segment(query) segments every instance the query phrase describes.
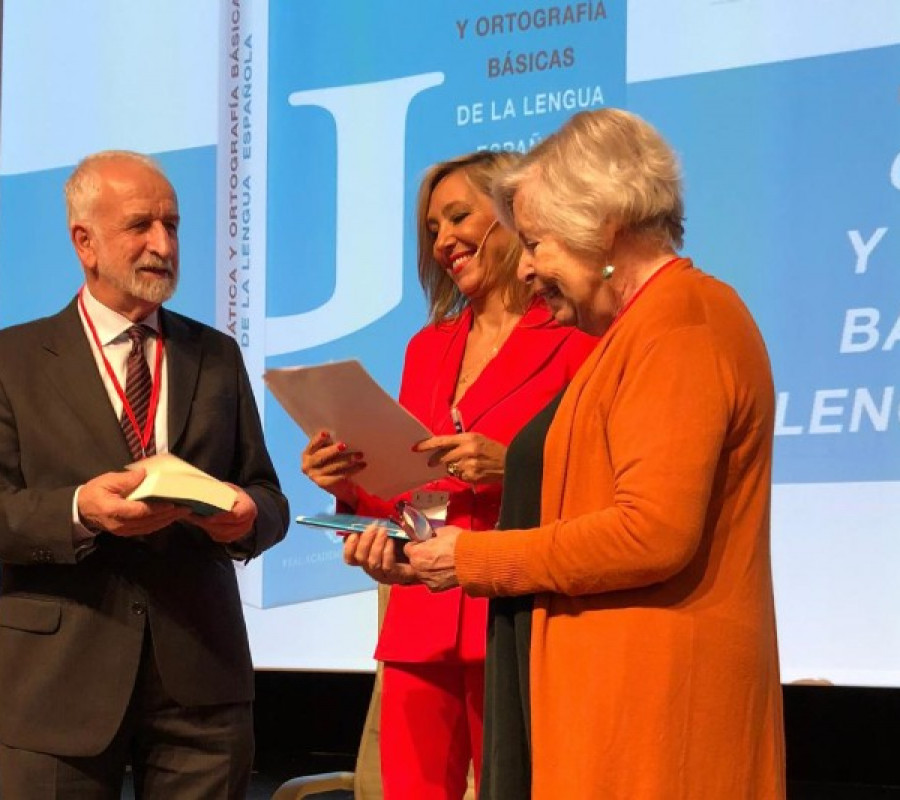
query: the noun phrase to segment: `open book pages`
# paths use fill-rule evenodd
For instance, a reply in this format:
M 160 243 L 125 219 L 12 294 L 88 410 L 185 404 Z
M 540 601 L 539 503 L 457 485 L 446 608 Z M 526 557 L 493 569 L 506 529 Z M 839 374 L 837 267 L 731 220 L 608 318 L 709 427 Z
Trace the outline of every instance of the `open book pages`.
M 128 465 L 126 469 L 146 469 L 146 477 L 126 499 L 168 502 L 189 506 L 196 514 L 206 516 L 230 510 L 237 497 L 236 491 L 226 484 L 170 453 L 156 454 Z

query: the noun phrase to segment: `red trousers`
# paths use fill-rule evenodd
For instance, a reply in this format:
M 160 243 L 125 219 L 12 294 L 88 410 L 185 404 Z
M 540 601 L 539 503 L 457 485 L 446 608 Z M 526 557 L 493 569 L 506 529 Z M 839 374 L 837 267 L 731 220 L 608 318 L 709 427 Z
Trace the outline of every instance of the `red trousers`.
M 466 664 L 428 663 L 408 664 L 385 662 L 383 673 L 380 741 L 381 763 L 384 800 L 461 800 L 466 790 L 469 765 L 473 763 L 476 787 L 481 774 L 484 668 L 483 662 Z

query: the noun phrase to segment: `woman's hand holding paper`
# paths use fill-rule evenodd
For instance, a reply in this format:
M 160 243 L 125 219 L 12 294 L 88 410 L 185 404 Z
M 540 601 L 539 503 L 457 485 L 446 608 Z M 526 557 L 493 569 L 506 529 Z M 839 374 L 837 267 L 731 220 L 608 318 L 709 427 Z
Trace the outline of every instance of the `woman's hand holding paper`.
M 429 465 L 444 464 L 449 474 L 463 481 L 474 484 L 499 483 L 503 479 L 506 449 L 502 444 L 475 432 L 467 432 L 458 434 L 442 436 L 435 436 L 418 443 L 414 449 L 419 452 L 431 452 Z
M 366 467 L 363 453 L 351 450 L 342 442 L 335 443 L 328 431 L 320 430 L 312 437 L 302 453 L 301 460 L 301 471 L 320 488 L 328 492 L 341 502 L 353 509 L 357 506 L 357 487 L 352 478 Z

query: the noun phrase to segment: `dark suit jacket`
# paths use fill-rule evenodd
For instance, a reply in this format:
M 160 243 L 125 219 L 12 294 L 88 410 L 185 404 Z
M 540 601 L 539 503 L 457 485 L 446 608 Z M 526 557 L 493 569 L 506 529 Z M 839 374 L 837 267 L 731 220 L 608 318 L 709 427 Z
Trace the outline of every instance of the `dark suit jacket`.
M 55 316 L 0 331 L 0 560 L 3 576 L 0 592 L 0 742 L 13 747 L 75 756 L 95 755 L 109 743 L 120 723 L 134 684 L 146 625 L 150 626 L 156 659 L 165 688 L 183 706 L 243 702 L 253 698 L 253 677 L 247 638 L 233 564 L 225 550 L 197 528 L 179 523 L 139 541 L 100 534 L 94 551 L 77 560 L 72 537 L 72 505 L 75 488 L 101 473 L 120 469 L 132 459 L 98 371 L 74 301 Z M 173 312 L 161 311 L 161 322 L 166 338 L 169 450 L 200 469 L 244 488 L 260 509 L 253 533 L 241 542 L 253 556 L 279 541 L 287 532 L 288 510 L 264 443 L 260 422 L 238 347 L 230 337 Z

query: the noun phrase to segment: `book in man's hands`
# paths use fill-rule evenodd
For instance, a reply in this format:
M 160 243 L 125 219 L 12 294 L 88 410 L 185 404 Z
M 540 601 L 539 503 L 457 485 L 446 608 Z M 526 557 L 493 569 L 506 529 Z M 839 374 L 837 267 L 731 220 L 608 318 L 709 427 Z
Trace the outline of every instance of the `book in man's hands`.
M 145 469 L 146 477 L 126 499 L 135 500 L 167 502 L 190 507 L 194 513 L 204 516 L 230 511 L 237 497 L 237 492 L 228 485 L 170 453 L 161 453 L 125 466 L 128 470 Z

